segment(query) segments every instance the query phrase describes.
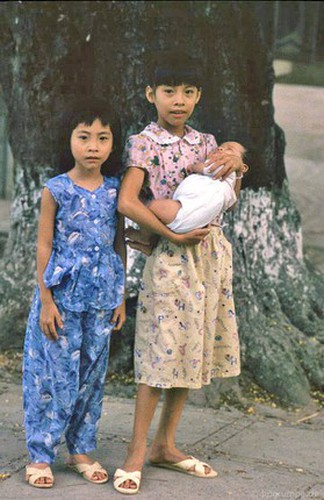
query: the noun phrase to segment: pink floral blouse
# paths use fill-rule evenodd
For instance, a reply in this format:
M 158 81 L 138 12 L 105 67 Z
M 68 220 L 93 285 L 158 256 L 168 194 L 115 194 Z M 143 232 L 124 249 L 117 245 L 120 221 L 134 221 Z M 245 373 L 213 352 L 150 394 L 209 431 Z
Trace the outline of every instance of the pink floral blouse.
M 213 135 L 201 133 L 188 126 L 185 129 L 185 134 L 182 138 L 171 134 L 156 123 L 152 122 L 139 134 L 130 136 L 126 144 L 126 167 L 137 167 L 145 170 L 147 174 L 144 182 L 142 196 L 143 200 L 167 198 L 172 198 L 173 193 L 179 184 L 187 175 L 186 167 L 191 164 L 200 162 L 205 160 L 208 154 L 212 152 L 217 146 L 216 141 Z

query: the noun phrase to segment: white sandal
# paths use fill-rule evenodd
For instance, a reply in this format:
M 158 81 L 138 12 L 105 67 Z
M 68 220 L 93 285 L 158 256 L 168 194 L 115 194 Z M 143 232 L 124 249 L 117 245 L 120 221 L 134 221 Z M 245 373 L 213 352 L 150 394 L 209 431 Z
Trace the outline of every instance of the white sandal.
M 96 484 L 101 484 L 106 483 L 109 479 L 108 472 L 103 468 L 99 462 L 95 462 L 92 464 L 80 463 L 72 464 L 68 463 L 67 465 L 73 470 L 78 473 L 82 475 L 82 477 L 86 479 L 90 482 Z M 93 479 L 93 475 L 97 472 L 104 473 L 107 477 L 103 479 L 99 479 L 97 480 Z
M 138 493 L 140 487 L 141 479 L 141 471 L 127 472 L 121 469 L 116 469 L 114 477 L 114 487 L 117 491 L 121 493 L 130 495 Z M 127 488 L 119 486 L 129 479 L 134 482 L 137 488 Z
M 50 467 L 47 467 L 43 469 L 38 468 L 28 465 L 30 466 L 26 466 L 26 481 L 30 485 L 37 488 L 49 488 L 53 487 L 54 481 L 54 477 L 53 475 Z M 36 481 L 41 478 L 49 479 L 53 482 L 49 483 L 36 483 Z

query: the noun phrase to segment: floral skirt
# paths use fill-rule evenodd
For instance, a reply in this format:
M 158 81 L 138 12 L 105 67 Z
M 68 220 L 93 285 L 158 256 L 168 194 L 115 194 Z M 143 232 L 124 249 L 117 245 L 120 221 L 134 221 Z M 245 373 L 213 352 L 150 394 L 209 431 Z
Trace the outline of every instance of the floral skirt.
M 138 308 L 136 322 L 135 351 L 134 357 L 136 382 L 162 388 L 182 387 L 187 388 L 199 388 L 210 383 L 211 379 L 217 377 L 232 377 L 240 374 L 239 342 L 232 289 L 232 252 L 231 245 L 226 239 L 221 228 L 213 226 L 209 235 L 201 244 L 190 246 L 178 246 L 162 238 L 151 256 L 147 258 L 143 274 L 143 278 L 138 300 Z

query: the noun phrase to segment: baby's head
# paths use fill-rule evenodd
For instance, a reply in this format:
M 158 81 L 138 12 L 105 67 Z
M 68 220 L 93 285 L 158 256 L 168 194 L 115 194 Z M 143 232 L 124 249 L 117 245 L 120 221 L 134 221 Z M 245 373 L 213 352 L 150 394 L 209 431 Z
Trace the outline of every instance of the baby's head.
M 218 149 L 219 151 L 223 151 L 241 158 L 244 158 L 244 156 L 247 151 L 240 143 L 232 141 L 228 141 L 221 144 Z

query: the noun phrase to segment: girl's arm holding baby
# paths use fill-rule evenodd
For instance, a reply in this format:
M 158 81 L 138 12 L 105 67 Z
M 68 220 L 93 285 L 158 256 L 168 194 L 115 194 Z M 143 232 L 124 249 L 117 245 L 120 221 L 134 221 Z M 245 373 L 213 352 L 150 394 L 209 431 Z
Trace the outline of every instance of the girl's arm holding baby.
M 159 235 L 169 239 L 176 244 L 197 244 L 211 231 L 208 229 L 200 229 L 194 230 L 188 233 L 181 234 L 177 234 L 169 229 L 140 201 L 139 196 L 145 177 L 145 170 L 135 167 L 129 167 L 125 174 L 120 191 L 118 207 L 119 212 L 126 216 L 138 224 Z
M 38 231 L 37 258 L 37 273 L 40 292 L 40 299 L 42 306 L 40 316 L 40 326 L 42 331 L 51 341 L 59 339 L 56 329 L 56 325 L 62 329 L 63 324 L 61 316 L 53 299 L 51 289 L 46 288 L 43 279 L 43 275 L 51 255 L 52 249 L 54 230 L 54 224 L 57 205 L 49 190 L 44 188 L 41 201 L 41 207 Z

